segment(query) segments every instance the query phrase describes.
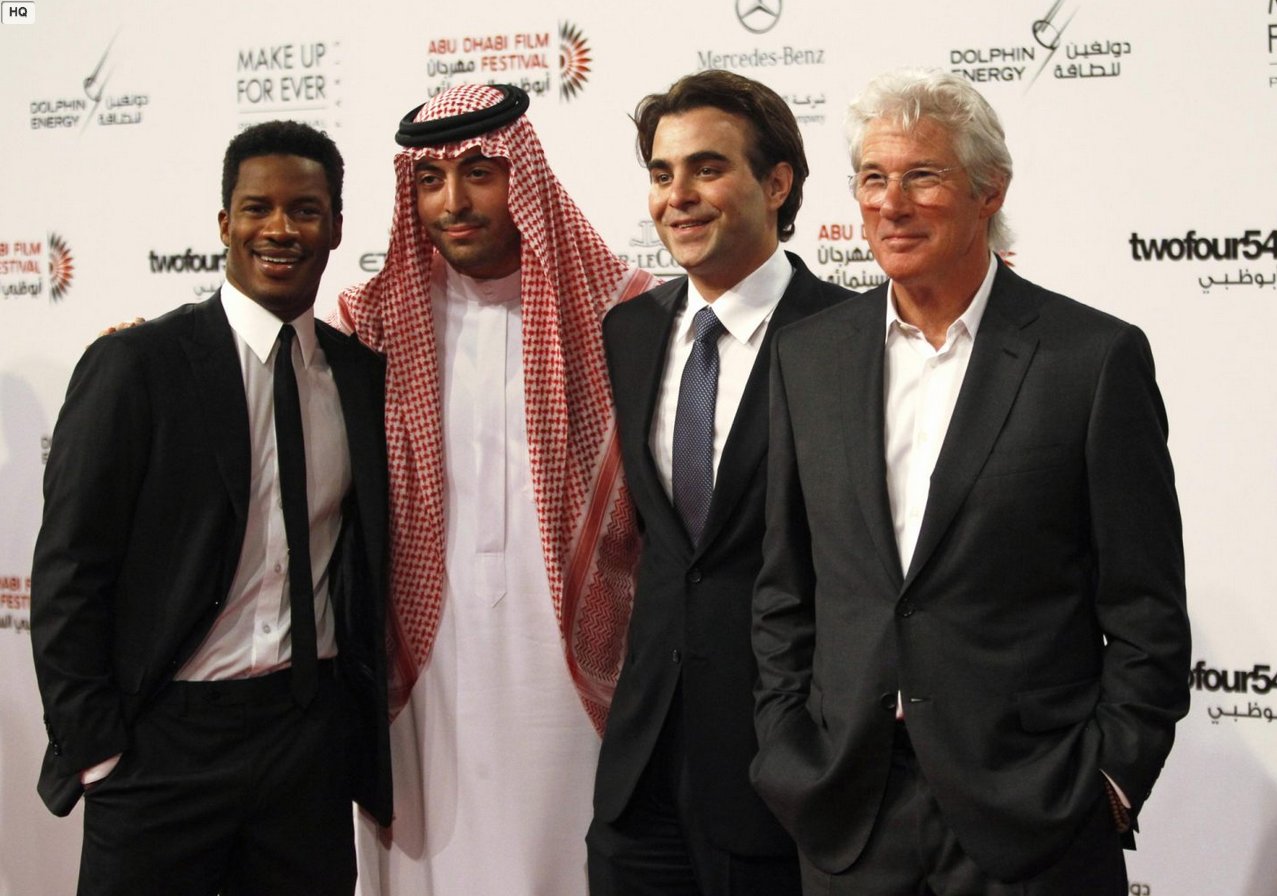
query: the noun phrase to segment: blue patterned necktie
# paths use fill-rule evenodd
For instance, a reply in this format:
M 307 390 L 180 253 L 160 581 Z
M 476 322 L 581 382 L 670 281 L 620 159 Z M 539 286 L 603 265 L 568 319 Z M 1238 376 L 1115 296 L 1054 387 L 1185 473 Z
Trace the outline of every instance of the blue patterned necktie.
M 674 502 L 694 545 L 698 542 L 708 513 L 714 484 L 714 424 L 719 366 L 717 341 L 724 328 L 709 305 L 696 312 L 693 321 L 695 341 L 682 373 L 673 436 L 673 482 Z
M 309 704 L 317 687 L 317 653 L 312 576 L 309 552 L 309 520 L 306 487 L 306 471 L 302 421 L 296 378 L 292 360 L 292 345 L 296 335 L 292 325 L 281 326 L 274 367 L 274 404 L 281 496 L 289 561 L 289 585 L 292 658 L 290 684 L 295 701 L 303 707 Z

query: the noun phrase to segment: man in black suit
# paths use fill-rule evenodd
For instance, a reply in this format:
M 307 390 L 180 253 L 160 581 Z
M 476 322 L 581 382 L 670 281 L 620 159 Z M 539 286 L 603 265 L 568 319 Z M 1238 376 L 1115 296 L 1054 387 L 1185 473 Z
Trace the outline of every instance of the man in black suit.
M 754 644 L 761 676 L 756 716 L 760 750 L 752 769 L 758 790 L 799 844 L 807 893 L 1118 895 L 1127 891 L 1122 844 L 1171 747 L 1175 722 L 1187 712 L 1189 653 L 1181 531 L 1165 418 L 1148 342 L 1137 328 L 1021 279 L 995 256 L 1009 244 L 1001 213 L 1012 167 L 998 116 L 964 79 L 938 72 L 900 72 L 874 80 L 849 115 L 855 191 L 873 252 L 891 281 L 865 296 L 795 325 L 775 339 L 765 560 L 756 591 Z
M 649 210 L 664 244 L 689 274 L 615 307 L 603 324 L 626 475 L 642 531 L 642 549 L 628 647 L 606 729 L 596 777 L 594 820 L 588 836 L 590 885 L 594 896 L 705 894 L 783 896 L 800 889 L 794 845 L 750 787 L 747 767 L 757 748 L 752 727 L 752 691 L 757 675 L 750 647 L 750 596 L 760 562 L 767 449 L 767 343 L 777 328 L 852 295 L 813 276 L 796 256 L 781 251 L 778 243 L 792 235 L 808 168 L 797 123 L 783 99 L 759 83 L 721 70 L 691 75 L 641 102 L 635 114 L 640 152 L 650 172 Z
M 45 480 L 45 509 L 33 566 L 32 639 L 50 743 L 40 777 L 39 792 L 54 814 L 65 815 L 86 795 L 80 894 L 350 894 L 355 881 L 351 798 L 387 824 L 391 806 L 383 645 L 387 508 L 382 362 L 372 351 L 314 319 L 312 305 L 330 251 L 340 243 L 343 160 L 328 136 L 295 122 L 271 122 L 248 129 L 232 140 L 225 155 L 220 232 L 228 251 L 226 284 L 215 297 L 94 342 L 75 369 L 54 434 Z

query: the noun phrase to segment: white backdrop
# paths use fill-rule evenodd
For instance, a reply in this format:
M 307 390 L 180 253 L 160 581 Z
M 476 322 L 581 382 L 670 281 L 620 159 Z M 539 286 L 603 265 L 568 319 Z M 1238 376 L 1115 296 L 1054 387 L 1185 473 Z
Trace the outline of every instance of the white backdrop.
M 345 241 L 330 261 L 319 304 L 329 311 L 339 289 L 374 272 L 387 242 L 393 190 L 393 132 L 402 114 L 447 84 L 474 80 L 523 82 L 533 95 L 531 113 L 554 169 L 616 251 L 660 273 L 673 271 L 651 228 L 628 115 L 640 97 L 697 68 L 724 67 L 767 82 L 788 99 L 802 123 L 813 172 L 792 246 L 817 272 L 854 288 L 878 282 L 846 183 L 841 121 L 845 105 L 873 74 L 905 64 L 957 69 L 977 83 L 1003 117 L 1017 169 L 1006 209 L 1018 237 L 1012 261 L 1024 276 L 1140 324 L 1152 340 L 1168 410 L 1185 525 L 1194 638 L 1193 706 L 1142 821 L 1139 851 L 1128 855 L 1134 893 L 1144 896 L 1264 896 L 1276 893 L 1277 761 L 1277 628 L 1268 609 L 1277 518 L 1277 414 L 1263 335 L 1277 322 L 1277 186 L 1266 151 L 1277 139 L 1277 0 L 948 0 L 697 0 L 445 3 L 228 0 L 200 5 L 144 0 L 2 0 L 0 9 L 0 597 L 0 896 L 39 896 L 72 892 L 80 839 L 78 818 L 54 820 L 38 801 L 34 785 L 44 739 L 30 659 L 28 586 L 44 455 L 69 374 L 84 345 L 106 324 L 137 314 L 150 317 L 211 292 L 221 280 L 222 250 L 216 231 L 221 153 L 236 129 L 272 117 L 296 117 L 330 130 L 347 158 Z

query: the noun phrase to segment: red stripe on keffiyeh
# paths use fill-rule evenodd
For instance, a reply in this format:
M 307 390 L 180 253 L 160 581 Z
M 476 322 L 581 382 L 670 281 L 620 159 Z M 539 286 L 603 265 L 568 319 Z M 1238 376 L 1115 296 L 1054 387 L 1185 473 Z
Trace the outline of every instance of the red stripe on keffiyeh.
M 392 561 L 390 634 L 392 715 L 402 708 L 432 648 L 442 610 L 444 575 L 444 475 L 438 359 L 430 299 L 430 283 L 443 263 L 417 218 L 414 167 L 423 158 L 455 158 L 476 147 L 485 155 L 510 161 L 509 210 L 520 233 L 524 379 L 530 463 L 546 572 L 570 672 L 591 721 L 601 733 L 624 651 L 638 546 L 633 508 L 621 477 L 601 333 L 601 316 L 615 303 L 652 287 L 652 276 L 619 262 L 552 173 L 530 122 L 523 117 L 492 132 L 444 146 L 404 150 L 396 155 L 396 203 L 386 264 L 377 276 L 340 296 L 339 320 L 387 357 L 386 424 L 390 464 Z M 415 120 L 433 120 L 484 108 L 501 98 L 495 88 L 468 84 L 444 92 L 422 107 Z

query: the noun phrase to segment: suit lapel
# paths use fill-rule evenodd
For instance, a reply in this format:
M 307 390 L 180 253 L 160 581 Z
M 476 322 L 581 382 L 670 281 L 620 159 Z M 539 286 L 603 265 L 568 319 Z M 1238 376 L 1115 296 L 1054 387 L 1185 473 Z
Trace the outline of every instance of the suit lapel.
M 786 325 L 825 307 L 821 302 L 818 290 L 819 282 L 797 256 L 786 253 L 795 271 L 769 322 L 738 407 L 719 462 L 710 506 L 697 554 L 713 543 L 716 536 L 733 517 L 735 508 L 760 471 L 760 466 L 767 450 L 769 434 L 769 415 L 770 347 L 775 333 Z
M 644 390 L 636 418 L 641 421 L 639 454 L 642 459 L 638 469 L 632 472 L 631 489 L 643 489 L 651 499 L 642 503 L 646 507 L 656 509 L 657 518 L 646 520 L 648 527 L 670 535 L 682 544 L 689 545 L 684 525 L 662 483 L 651 450 L 651 429 L 667 358 L 670 332 L 677 312 L 687 303 L 686 277 L 656 288 L 650 295 L 652 299 L 645 318 L 640 324 L 641 335 L 638 344 L 628 347 L 626 362 L 630 366 L 632 375 L 627 381 L 639 384 Z
M 883 436 L 884 430 L 884 363 L 886 288 L 880 287 L 848 303 L 849 325 L 844 333 L 838 334 L 833 344 L 833 356 L 824 362 L 836 378 L 832 394 L 838 396 L 838 413 L 835 417 L 845 446 L 859 509 L 878 556 L 892 582 L 901 582 L 902 572 L 889 503 Z
M 358 378 L 358 369 L 354 365 L 341 336 L 331 332 L 316 319 L 316 335 L 333 375 L 342 409 L 352 466 L 352 477 L 366 465 L 355 461 L 365 459 L 367 440 L 363 438 L 371 409 L 364 406 L 366 395 Z
M 384 399 L 369 364 L 358 356 L 355 338 L 346 336 L 316 319 L 316 336 L 327 360 L 339 395 L 350 462 L 354 494 L 370 571 L 376 576 L 380 569 L 379 559 L 387 536 L 385 524 L 387 461 L 378 435 L 384 431 L 380 418 L 384 411 Z
M 1037 339 L 1024 331 L 1037 315 L 1036 308 L 1018 300 L 1018 277 L 1000 265 L 972 351 L 972 355 L 931 480 L 931 486 L 916 547 L 904 586 L 908 588 L 935 550 L 974 483 L 1004 425 L 1037 346 Z
M 207 443 L 214 455 L 219 474 L 223 481 L 238 519 L 246 520 L 250 483 L 250 440 L 247 404 L 244 391 L 243 376 L 235 349 L 233 334 L 223 309 L 219 293 L 209 301 L 194 307 L 191 330 L 181 341 L 190 363 L 206 425 Z

